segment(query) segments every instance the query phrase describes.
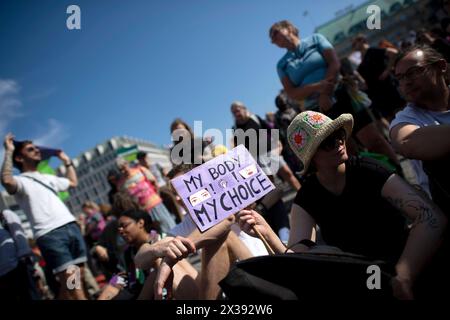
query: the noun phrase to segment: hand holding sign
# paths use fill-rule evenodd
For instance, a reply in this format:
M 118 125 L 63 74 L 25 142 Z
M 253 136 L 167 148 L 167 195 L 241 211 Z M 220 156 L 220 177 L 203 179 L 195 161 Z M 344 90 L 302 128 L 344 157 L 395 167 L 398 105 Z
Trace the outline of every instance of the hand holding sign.
M 193 220 L 201 232 L 205 231 L 231 215 L 245 208 L 268 193 L 275 188 L 273 184 L 263 172 L 254 159 L 244 146 L 240 145 L 227 153 L 213 159 L 183 175 L 173 179 L 172 184 L 185 204 Z
M 268 238 L 271 228 L 262 216 L 253 210 L 241 210 L 236 216 L 238 220 L 239 225 L 242 230 L 251 236 L 256 237 L 262 240 L 266 248 L 270 254 L 274 254 L 274 252 L 270 245 L 267 243 L 266 238 Z

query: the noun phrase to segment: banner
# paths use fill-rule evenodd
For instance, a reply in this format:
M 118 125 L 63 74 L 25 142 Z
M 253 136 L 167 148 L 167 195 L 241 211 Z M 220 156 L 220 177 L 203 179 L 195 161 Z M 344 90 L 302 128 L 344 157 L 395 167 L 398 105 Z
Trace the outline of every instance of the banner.
M 219 156 L 211 160 L 183 175 L 175 178 L 171 180 L 172 184 L 185 204 L 192 218 L 201 232 L 203 232 L 225 219 L 229 216 L 245 208 L 276 188 L 264 173 L 251 155 L 243 145 L 240 145 L 225 154 Z
M 138 147 L 137 145 L 133 145 L 129 147 L 122 147 L 116 150 L 116 155 L 120 156 L 126 160 L 131 163 L 137 159 Z

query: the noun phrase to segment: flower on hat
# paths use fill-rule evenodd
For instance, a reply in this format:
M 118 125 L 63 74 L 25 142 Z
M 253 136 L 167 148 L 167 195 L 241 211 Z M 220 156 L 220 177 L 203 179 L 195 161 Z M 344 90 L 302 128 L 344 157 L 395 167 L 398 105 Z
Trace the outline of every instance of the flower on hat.
M 307 111 L 309 112 L 305 112 L 304 121 L 305 121 L 313 127 L 316 128 L 320 128 L 323 124 L 327 122 L 327 117 L 320 113 L 311 111 Z
M 301 130 L 294 132 L 292 136 L 292 140 L 299 149 L 303 148 L 307 141 L 307 135 L 305 131 Z

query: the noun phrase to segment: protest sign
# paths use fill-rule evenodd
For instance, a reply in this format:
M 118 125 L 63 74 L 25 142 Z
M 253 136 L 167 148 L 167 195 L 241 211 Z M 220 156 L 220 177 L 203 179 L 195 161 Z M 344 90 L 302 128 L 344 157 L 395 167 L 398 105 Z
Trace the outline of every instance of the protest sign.
M 228 217 L 258 200 L 275 188 L 273 184 L 260 168 L 255 160 L 242 144 L 224 154 L 213 159 L 183 175 L 172 179 L 172 184 L 185 204 L 192 218 L 201 232 L 205 231 Z

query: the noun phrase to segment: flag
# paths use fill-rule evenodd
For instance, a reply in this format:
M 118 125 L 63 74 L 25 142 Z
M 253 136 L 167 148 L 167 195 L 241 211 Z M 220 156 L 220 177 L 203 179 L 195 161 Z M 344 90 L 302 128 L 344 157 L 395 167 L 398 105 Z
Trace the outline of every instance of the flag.
M 37 170 L 38 172 L 53 175 L 55 175 L 55 171 L 49 164 L 49 159 L 45 160 L 42 160 L 38 165 Z M 68 191 L 63 191 L 65 192 L 58 192 L 58 194 L 59 198 L 63 201 L 65 201 L 70 195 Z
M 129 162 L 133 162 L 133 161 L 137 160 L 138 147 L 137 145 L 133 145 L 129 147 L 122 147 L 116 150 L 116 154 Z

